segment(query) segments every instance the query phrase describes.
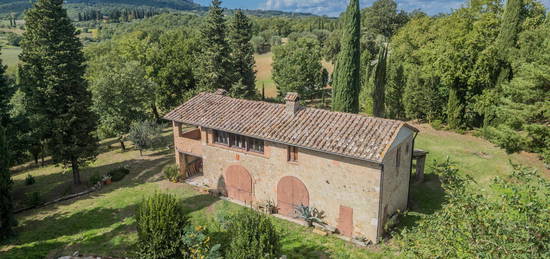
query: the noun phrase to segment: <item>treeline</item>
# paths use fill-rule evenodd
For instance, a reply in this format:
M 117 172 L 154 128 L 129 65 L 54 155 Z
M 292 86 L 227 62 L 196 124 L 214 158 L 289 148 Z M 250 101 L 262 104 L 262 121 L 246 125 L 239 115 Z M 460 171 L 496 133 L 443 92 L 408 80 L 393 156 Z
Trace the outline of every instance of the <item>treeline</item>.
M 133 8 L 129 9 L 125 8 L 117 8 L 109 10 L 105 10 L 92 8 L 77 13 L 77 21 L 93 21 L 104 20 L 112 22 L 127 22 L 136 19 L 142 19 L 147 18 L 166 12 L 166 11 L 160 9 L 152 8 Z
M 457 130 L 481 129 L 477 132 L 510 152 L 524 150 L 540 153 L 550 165 L 550 68 L 550 22 L 547 16 L 547 11 L 539 1 L 529 0 L 508 0 L 504 6 L 501 1 L 478 1 L 469 1 L 466 6 L 444 16 L 434 17 L 416 15 L 383 45 L 388 47 L 385 94 L 379 94 L 382 90 L 370 82 L 364 88 L 384 104 L 383 116 L 398 119 L 417 119 L 437 125 L 443 124 L 450 129 Z M 367 103 L 364 110 L 370 112 L 372 106 Z

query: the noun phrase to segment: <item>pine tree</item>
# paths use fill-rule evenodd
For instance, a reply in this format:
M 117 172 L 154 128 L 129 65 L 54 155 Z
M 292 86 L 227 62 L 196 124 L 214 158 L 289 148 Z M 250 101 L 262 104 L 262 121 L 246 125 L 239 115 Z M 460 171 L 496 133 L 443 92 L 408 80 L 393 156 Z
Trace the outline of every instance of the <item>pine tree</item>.
M 337 111 L 357 113 L 359 110 L 359 102 L 358 98 L 360 90 L 360 55 L 360 12 L 358 0 L 351 0 L 344 16 L 343 29 L 342 27 L 341 49 L 337 59 L 334 75 L 333 92 L 333 100 L 332 110 Z
M 83 77 L 85 72 L 84 57 L 82 50 L 82 45 L 77 35 L 76 30 L 62 5 L 63 0 L 38 0 L 26 14 L 25 19 L 26 30 L 23 36 L 22 51 L 20 58 L 23 63 L 22 81 L 29 100 L 29 111 L 33 116 L 33 126 L 39 127 L 42 140 L 46 140 L 47 146 L 51 153 L 54 162 L 63 164 L 72 168 L 74 184 L 80 184 L 80 167 L 89 161 L 95 159 L 97 153 L 98 141 L 94 133 L 97 126 L 97 117 L 91 110 L 91 95 L 88 91 L 86 82 Z
M 372 96 L 373 98 L 373 115 L 376 117 L 384 117 L 385 113 L 385 95 L 386 73 L 387 47 L 383 42 L 378 55 L 378 59 L 375 71 L 374 80 L 374 87 Z
M 13 213 L 13 209 L 12 190 L 13 182 L 11 178 L 11 174 L 9 170 L 10 166 L 10 157 L 7 139 L 6 136 L 6 131 L 0 123 L 0 241 L 2 241 L 14 234 L 12 227 L 16 225 L 16 221 Z
M 221 1 L 217 0 L 213 0 L 203 25 L 200 31 L 202 42 L 201 50 L 202 54 L 199 58 L 199 65 L 197 73 L 199 87 L 204 90 L 212 90 L 218 88 L 229 90 L 233 83 L 233 71 L 228 42 L 226 40 L 226 29 L 225 20 L 223 12 L 223 8 L 220 7 Z
M 233 97 L 252 98 L 256 95 L 255 80 L 255 73 L 254 69 L 255 61 L 253 56 L 254 52 L 252 45 L 250 41 L 252 37 L 252 24 L 250 20 L 241 10 L 237 10 L 229 25 L 229 41 L 232 53 L 233 66 L 235 70 L 234 84 L 231 90 Z

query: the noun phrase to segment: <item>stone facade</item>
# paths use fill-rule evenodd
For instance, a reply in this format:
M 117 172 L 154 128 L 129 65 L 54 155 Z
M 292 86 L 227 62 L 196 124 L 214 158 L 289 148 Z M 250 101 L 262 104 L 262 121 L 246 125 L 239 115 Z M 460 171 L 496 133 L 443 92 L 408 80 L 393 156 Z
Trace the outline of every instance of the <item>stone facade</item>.
M 411 160 L 414 135 L 412 131 L 399 138 L 399 143 L 394 143 L 385 154 L 383 163 L 376 163 L 302 148 L 298 148 L 298 158 L 296 162 L 288 161 L 288 146 L 264 140 L 264 153 L 260 154 L 231 148 L 213 142 L 213 130 L 204 128 L 183 132 L 179 123 L 174 122 L 174 140 L 176 152 L 176 161 L 183 172 L 188 162 L 198 158 L 202 158 L 204 181 L 208 187 L 227 194 L 225 179 L 229 167 L 236 166 L 246 169 L 252 179 L 251 197 L 253 203 L 262 203 L 270 200 L 276 204 L 278 199 L 278 184 L 283 177 L 292 176 L 298 179 L 306 186 L 309 199 L 309 206 L 324 211 L 325 215 L 324 221 L 331 226 L 337 227 L 342 223 L 340 217 L 343 212 L 348 219 L 347 224 L 351 224 L 351 236 L 364 237 L 376 242 L 383 233 L 384 221 L 397 210 L 404 210 L 407 205 Z M 399 153 L 400 159 L 395 158 Z

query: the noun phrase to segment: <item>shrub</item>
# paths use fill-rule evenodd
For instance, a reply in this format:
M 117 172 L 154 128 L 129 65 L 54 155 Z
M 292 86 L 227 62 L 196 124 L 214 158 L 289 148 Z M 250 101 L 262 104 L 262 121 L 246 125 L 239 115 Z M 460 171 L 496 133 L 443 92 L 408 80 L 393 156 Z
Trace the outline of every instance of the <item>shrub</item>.
M 438 119 L 431 121 L 431 123 L 430 123 L 433 129 L 434 128 L 436 130 L 442 130 L 444 127 L 443 122 L 440 120 L 436 120 Z
M 446 162 L 438 164 L 434 170 L 441 178 L 445 191 L 446 201 L 440 210 L 419 221 L 417 226 L 405 229 L 395 238 L 395 243 L 405 257 L 432 258 L 548 258 L 550 254 L 550 200 L 550 182 L 538 175 L 536 171 L 515 165 L 512 174 L 505 178 L 495 178 L 489 186 L 491 190 L 487 193 L 480 192 L 481 186 L 476 186 L 474 182 L 460 173 L 452 163 Z
M 96 173 L 92 175 L 91 175 L 89 179 L 89 183 L 92 185 L 98 184 L 97 183 L 102 181 L 102 177 L 98 174 Z
M 29 173 L 25 179 L 25 185 L 32 185 L 36 182 L 34 177 L 31 175 Z
M 40 192 L 33 192 L 31 193 L 26 195 L 26 201 L 27 205 L 31 207 L 35 207 L 40 205 L 44 203 L 43 202 Z
M 525 138 L 516 131 L 504 125 L 501 125 L 496 128 L 492 127 L 488 127 L 483 130 L 483 135 L 490 141 L 500 147 L 506 150 L 507 153 L 512 153 L 521 151 L 525 145 Z
M 180 178 L 179 171 L 177 165 L 173 165 L 169 166 L 164 169 L 164 173 L 167 179 L 172 182 L 178 182 Z
M 182 205 L 173 195 L 165 194 L 154 194 L 154 195 L 142 201 L 138 206 L 136 210 L 136 221 L 138 237 L 138 253 L 141 258 L 177 258 L 181 257 L 182 238 L 184 234 L 185 228 L 188 224 L 188 221 L 184 214 Z
M 232 217 L 232 221 L 229 226 L 228 233 L 232 238 L 226 253 L 226 258 L 241 258 L 245 259 L 266 258 L 277 258 L 280 254 L 281 248 L 279 235 L 268 216 L 256 212 L 248 209 L 244 209 L 239 213 Z
M 125 176 L 129 174 L 129 169 L 123 167 L 119 167 L 121 168 L 113 169 L 106 174 L 111 176 L 111 180 L 115 182 L 118 181 L 122 180 Z
M 204 228 L 200 226 L 195 227 L 191 226 L 188 226 L 182 239 L 182 248 L 181 252 L 184 258 L 218 259 L 222 259 L 221 252 L 221 245 L 217 244 L 212 246 L 211 241 L 210 233 Z

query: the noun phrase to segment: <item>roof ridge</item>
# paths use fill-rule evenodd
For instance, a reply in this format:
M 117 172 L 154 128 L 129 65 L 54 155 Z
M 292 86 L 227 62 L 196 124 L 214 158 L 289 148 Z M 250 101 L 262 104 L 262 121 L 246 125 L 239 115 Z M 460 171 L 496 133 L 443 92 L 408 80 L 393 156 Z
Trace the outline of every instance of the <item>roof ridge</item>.
M 302 107 L 303 109 L 310 110 L 316 110 L 324 112 L 347 115 L 363 117 L 370 118 L 376 120 L 387 121 L 401 123 L 407 123 L 404 121 L 394 119 L 382 118 L 360 113 L 351 113 L 336 111 L 334 111 L 318 108 L 303 106 Z M 226 98 L 247 102 L 252 102 L 268 104 L 270 105 L 285 106 L 285 103 L 270 102 L 261 100 L 253 100 L 237 98 L 232 97 L 223 95 L 218 95 L 214 93 L 206 92 L 202 92 L 199 94 L 205 94 L 214 95 L 221 98 Z M 414 128 L 412 125 L 408 124 L 409 127 Z

